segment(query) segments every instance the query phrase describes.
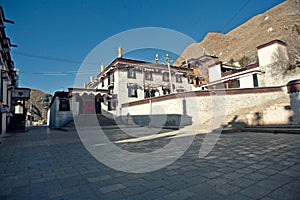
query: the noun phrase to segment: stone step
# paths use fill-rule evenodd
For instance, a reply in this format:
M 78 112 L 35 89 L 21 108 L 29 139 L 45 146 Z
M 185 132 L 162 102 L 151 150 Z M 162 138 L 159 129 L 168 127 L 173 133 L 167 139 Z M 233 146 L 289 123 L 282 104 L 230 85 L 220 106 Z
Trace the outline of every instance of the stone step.
M 90 126 L 114 126 L 118 124 L 122 123 L 120 120 L 106 117 L 106 116 L 99 114 L 81 114 L 77 116 L 76 116 L 74 120 L 64 126 L 65 127 L 74 127 L 76 121 L 76 126 L 81 126 L 85 127 Z M 94 119 L 96 118 L 97 120 Z M 74 121 L 75 119 L 75 123 Z
M 285 129 L 293 128 L 300 129 L 300 125 L 296 124 L 279 124 L 277 125 L 263 125 L 249 126 L 245 126 L 245 128 L 282 128 L 280 129 L 287 128 Z
M 295 134 L 300 134 L 300 128 L 294 128 L 292 127 L 288 128 L 272 127 L 245 127 L 240 130 L 243 132 L 264 132 L 277 134 L 278 133 Z

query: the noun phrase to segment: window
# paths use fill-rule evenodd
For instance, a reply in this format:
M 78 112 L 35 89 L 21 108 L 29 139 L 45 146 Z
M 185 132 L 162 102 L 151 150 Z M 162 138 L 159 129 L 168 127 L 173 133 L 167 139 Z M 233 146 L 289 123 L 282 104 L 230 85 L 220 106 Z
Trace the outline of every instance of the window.
M 157 91 L 156 89 L 146 89 L 144 92 L 144 98 L 156 97 L 155 96 L 155 95 Z
M 154 89 L 152 89 L 150 95 L 151 93 L 151 97 L 155 97 L 156 90 Z
M 163 91 L 164 96 L 165 95 L 170 94 L 170 89 L 165 87 L 163 87 L 162 89 Z
M 253 74 L 253 81 L 254 87 L 258 87 L 258 79 L 257 74 Z
M 148 80 L 152 81 L 153 79 L 152 73 L 154 72 L 150 71 L 145 71 L 145 80 Z
M 182 75 L 177 74 L 176 77 L 176 83 L 182 83 Z
M 101 87 L 104 87 L 104 79 L 105 78 L 101 77 Z
M 114 73 L 110 74 L 110 78 L 109 76 L 110 80 L 110 84 L 114 83 Z
M 147 88 L 144 92 L 144 98 L 150 98 L 150 92 Z
M 70 111 L 70 106 L 69 99 L 63 98 L 61 98 L 59 102 L 59 111 Z
M 164 82 L 168 82 L 169 80 L 169 73 L 168 72 L 164 72 L 163 75 L 163 80 Z
M 201 84 L 200 78 L 198 77 L 196 77 L 195 80 L 194 84 L 195 82 L 195 86 L 200 86 Z
M 128 97 L 137 97 L 135 98 L 139 97 L 137 95 L 137 85 L 133 84 L 129 84 L 127 85 L 128 91 Z
M 110 83 L 111 77 L 110 79 L 111 74 L 109 72 L 107 75 L 108 81 L 108 85 L 112 84 Z
M 109 111 L 116 110 L 117 102 L 117 95 L 114 94 L 110 97 L 108 97 L 108 109 Z
M 135 68 L 127 68 L 127 77 L 130 78 L 136 79 L 136 72 Z

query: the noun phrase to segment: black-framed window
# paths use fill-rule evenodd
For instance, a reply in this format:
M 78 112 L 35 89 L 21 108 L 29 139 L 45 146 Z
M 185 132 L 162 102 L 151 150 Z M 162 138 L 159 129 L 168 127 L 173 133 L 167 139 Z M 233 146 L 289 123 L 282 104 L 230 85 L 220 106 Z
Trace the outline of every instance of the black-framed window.
M 151 71 L 147 71 L 143 72 L 145 73 L 145 80 L 149 80 L 152 81 L 153 79 L 153 72 Z
M 111 79 L 110 76 L 111 78 L 111 74 L 109 72 L 107 75 L 108 85 L 112 84 L 110 83 Z
M 182 83 L 182 75 L 178 74 L 176 76 L 176 83 Z
M 169 73 L 168 72 L 164 72 L 163 75 L 162 79 L 163 79 L 164 82 L 168 82 L 169 80 Z
M 144 98 L 146 98 L 155 97 L 155 93 L 158 91 L 155 89 L 146 89 L 144 92 Z
M 253 74 L 253 83 L 254 87 L 258 87 L 258 79 L 257 74 Z
M 144 98 L 150 98 L 150 93 L 149 89 L 146 89 L 144 92 Z
M 65 98 L 61 98 L 59 102 L 59 111 L 70 111 L 70 106 L 69 99 Z
M 154 89 L 153 88 L 150 92 L 151 97 L 155 97 L 156 90 Z
M 127 68 L 127 77 L 130 78 L 136 79 L 136 69 L 134 68 Z
M 106 86 L 104 84 L 104 78 L 102 76 L 100 80 L 101 82 L 101 87 L 102 87 Z
M 129 84 L 127 85 L 128 91 L 128 97 L 136 97 L 137 98 L 138 97 L 137 92 L 137 85 L 133 84 Z
M 166 87 L 163 87 L 162 89 L 163 91 L 164 96 L 165 95 L 170 94 L 170 89 Z

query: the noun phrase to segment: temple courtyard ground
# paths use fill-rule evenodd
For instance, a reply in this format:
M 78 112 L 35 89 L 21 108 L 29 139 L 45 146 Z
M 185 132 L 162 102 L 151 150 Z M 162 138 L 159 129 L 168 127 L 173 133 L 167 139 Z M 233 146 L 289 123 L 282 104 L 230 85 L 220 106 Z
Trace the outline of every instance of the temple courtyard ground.
M 10 133 L 0 138 L 0 199 L 106 199 L 173 199 L 244 199 L 300 199 L 300 134 L 290 134 L 254 133 L 248 132 L 221 134 L 216 144 L 210 153 L 204 158 L 199 158 L 199 151 L 205 135 L 201 134 L 197 135 L 192 144 L 184 154 L 173 163 L 161 169 L 145 173 L 129 173 L 115 170 L 103 164 L 94 158 L 85 148 L 74 129 L 62 130 L 51 130 L 45 127 L 31 128 L 28 132 L 20 133 Z M 111 127 L 104 131 L 114 141 L 126 141 L 117 145 L 121 148 L 138 152 L 151 152 L 151 148 L 158 148 L 167 144 L 173 138 L 167 134 L 163 137 L 127 143 L 123 132 L 116 127 Z M 137 131 L 142 128 L 134 127 Z M 162 132 L 168 133 L 166 129 Z

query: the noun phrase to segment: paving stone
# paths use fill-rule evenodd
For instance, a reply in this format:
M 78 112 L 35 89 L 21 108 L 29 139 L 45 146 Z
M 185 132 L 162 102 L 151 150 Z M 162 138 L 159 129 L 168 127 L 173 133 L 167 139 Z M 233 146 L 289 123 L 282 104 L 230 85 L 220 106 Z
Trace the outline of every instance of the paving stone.
M 216 185 L 216 187 L 215 188 L 217 193 L 222 195 L 227 196 L 234 194 L 241 190 L 241 188 L 239 187 L 227 184 L 223 185 Z
M 99 176 L 88 178 L 88 181 L 92 183 L 95 182 L 97 182 L 109 179 L 112 177 L 108 175 L 103 175 L 105 176 Z
M 285 175 L 296 178 L 300 178 L 300 172 L 295 170 L 287 169 L 282 171 L 281 170 L 280 174 Z
M 299 191 L 291 190 L 285 188 L 281 188 L 279 189 L 274 191 L 269 194 L 268 193 L 268 197 L 273 198 L 271 199 L 276 199 L 280 200 L 285 199 L 294 200 L 298 200 L 300 199 L 300 195 Z
M 188 199 L 193 196 L 195 196 L 195 193 L 185 190 L 180 190 L 176 192 L 174 192 L 164 196 L 162 199 L 169 200 L 183 200 Z
M 282 186 L 286 183 L 284 182 L 278 181 L 270 179 L 265 179 L 261 181 L 260 181 L 254 185 L 260 186 L 269 190 L 273 190 Z
M 244 174 L 236 172 L 232 172 L 230 173 L 226 173 L 222 175 L 222 177 L 234 180 L 234 179 L 238 179 L 246 175 L 244 175 Z
M 143 198 L 151 200 L 158 198 L 159 198 L 166 195 L 170 193 L 170 191 L 162 187 L 158 188 L 156 188 L 152 190 L 149 190 L 145 192 L 142 194 L 141 195 L 141 199 Z
M 267 196 L 266 196 L 261 199 L 262 200 L 274 200 L 274 198 Z
M 293 179 L 295 180 L 290 180 L 292 181 L 288 183 L 282 187 L 283 189 L 292 190 L 299 192 L 300 195 L 300 180 L 298 179 Z
M 187 181 L 187 183 L 190 185 L 194 185 L 205 182 L 208 180 L 209 180 L 209 179 L 202 176 L 196 176 L 189 178 Z
M 120 190 L 120 189 L 124 189 L 125 187 L 124 185 L 119 183 L 120 184 L 109 185 L 101 188 L 98 190 L 102 193 L 108 193 Z
M 146 182 L 148 182 L 146 179 L 142 178 L 136 178 L 138 179 L 127 180 L 123 181 L 122 184 L 127 187 L 135 186 L 139 185 L 146 184 Z
M 235 186 L 238 186 L 244 188 L 254 184 L 255 182 L 256 184 L 256 181 L 244 178 L 238 178 L 240 179 L 236 179 L 229 182 L 231 184 Z
M 225 197 L 224 196 L 219 194 L 215 192 L 207 192 L 209 193 L 200 194 L 196 194 L 196 195 L 189 198 L 189 200 L 194 200 L 205 199 L 220 200 L 224 200 Z
M 203 175 L 203 171 L 202 173 L 199 169 L 192 169 L 194 170 L 186 171 L 183 173 L 182 174 L 183 176 L 188 177 L 192 177 L 196 176 Z
M 248 167 L 252 168 L 256 170 L 259 170 L 267 167 L 265 166 L 267 165 L 257 164 L 253 164 Z
M 240 194 L 232 194 L 234 195 L 230 195 L 225 198 L 225 200 L 252 200 L 254 199 L 247 196 Z
M 268 176 L 274 175 L 278 173 L 279 173 L 279 171 L 272 169 L 271 169 L 267 167 L 267 168 L 262 169 L 257 171 L 259 173 L 261 173 Z
M 275 182 L 279 182 L 283 184 L 288 183 L 292 180 L 292 178 L 288 176 L 280 174 L 277 174 L 270 176 L 267 178 Z
M 213 186 L 226 184 L 230 182 L 231 181 L 233 180 L 223 177 L 215 177 L 217 178 L 209 179 L 206 183 Z
M 146 182 L 142 183 L 142 185 L 150 189 L 152 189 L 160 187 L 165 185 L 169 183 L 168 181 L 161 179 L 159 179 L 154 181 L 148 182 Z
M 239 193 L 255 199 L 259 199 L 265 196 L 271 192 L 271 190 L 269 190 L 257 185 L 252 185 L 240 191 Z
M 191 186 L 191 185 L 185 182 L 170 182 L 170 183 L 163 186 L 165 188 L 169 190 L 170 191 L 177 191 L 183 189 L 184 189 Z M 193 185 L 195 185 L 194 183 Z
M 201 176 L 208 178 L 208 179 L 215 178 L 222 175 L 222 173 L 215 171 L 216 172 L 213 171 L 211 172 L 209 172 L 201 174 Z
M 267 176 L 263 174 L 255 172 L 244 176 L 244 178 L 250 179 L 255 181 L 259 181 L 266 178 Z
M 187 188 L 187 190 L 197 194 L 201 196 L 202 195 L 209 193 L 215 193 L 215 187 L 205 183 L 200 183 L 200 184 Z

